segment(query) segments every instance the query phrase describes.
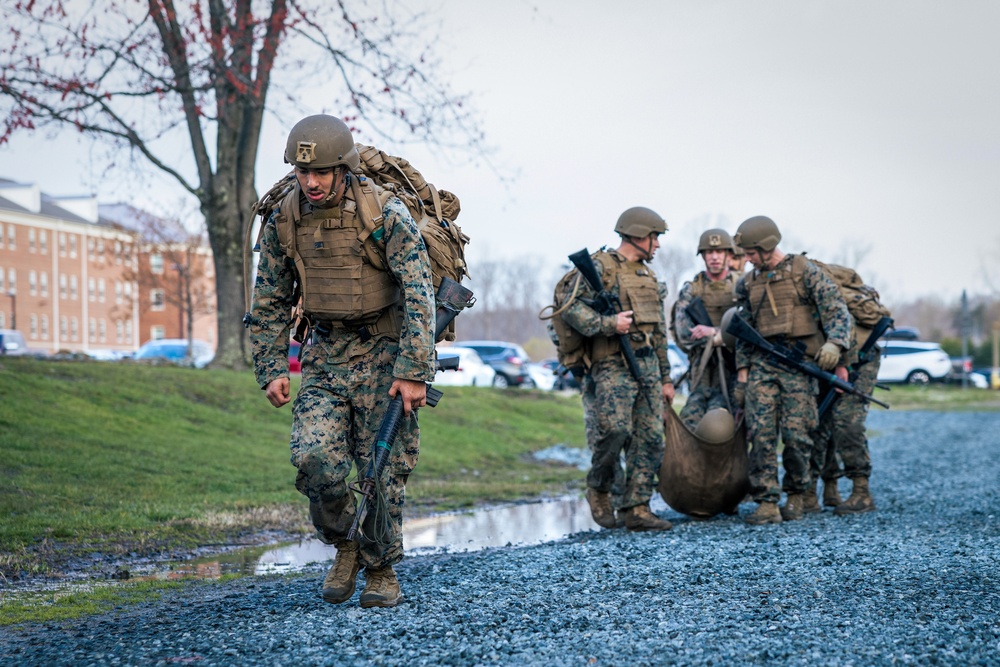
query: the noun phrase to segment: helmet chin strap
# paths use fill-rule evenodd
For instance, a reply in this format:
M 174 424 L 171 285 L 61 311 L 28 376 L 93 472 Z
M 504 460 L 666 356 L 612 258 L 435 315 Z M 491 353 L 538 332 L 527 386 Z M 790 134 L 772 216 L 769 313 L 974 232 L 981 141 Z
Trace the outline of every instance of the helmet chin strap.
M 334 186 L 331 190 L 331 193 L 321 202 L 316 206 L 319 208 L 331 208 L 339 203 L 340 198 L 342 198 L 347 189 L 350 185 L 351 173 L 347 171 L 344 178 L 344 187 L 342 191 L 338 186 L 337 178 L 334 179 Z M 337 200 L 335 204 L 334 200 Z
M 626 236 L 626 242 L 635 248 L 641 253 L 641 257 L 643 261 L 650 261 L 652 258 L 652 254 L 647 250 L 638 245 L 634 240 L 635 237 L 630 236 Z M 645 239 L 649 239 L 648 235 Z

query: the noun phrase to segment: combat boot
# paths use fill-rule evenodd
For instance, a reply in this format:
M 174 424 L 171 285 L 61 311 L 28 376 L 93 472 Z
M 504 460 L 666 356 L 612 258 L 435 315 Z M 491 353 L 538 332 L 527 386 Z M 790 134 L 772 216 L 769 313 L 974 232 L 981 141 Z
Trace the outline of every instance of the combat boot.
M 807 514 L 810 513 L 817 513 L 822 511 L 817 495 L 815 485 L 813 487 L 806 489 L 802 495 L 802 511 Z
M 606 492 L 602 492 L 596 489 L 588 487 L 586 491 L 586 498 L 590 507 L 592 517 L 595 523 L 604 528 L 613 528 L 616 526 L 615 515 L 612 506 L 610 493 Z
M 664 531 L 672 528 L 671 522 L 660 518 L 651 512 L 647 503 L 629 508 L 625 509 L 620 512 L 624 517 L 624 524 L 628 531 Z
M 366 585 L 360 597 L 360 604 L 361 608 L 380 607 L 395 607 L 402 599 L 401 589 L 392 565 L 381 569 L 365 568 Z
M 876 507 L 873 499 L 870 493 L 868 478 L 864 477 L 853 478 L 853 485 L 851 494 L 847 500 L 836 507 L 834 513 L 838 515 L 843 515 L 863 513 L 875 511 Z
M 829 507 L 838 507 L 843 501 L 840 496 L 836 479 L 831 480 L 824 480 L 823 499 L 823 505 Z
M 786 505 L 780 508 L 780 515 L 784 521 L 792 521 L 804 519 L 804 494 L 790 494 L 787 496 Z
M 357 575 L 359 571 L 358 544 L 352 540 L 335 540 L 336 554 L 334 562 L 323 582 L 322 589 L 322 597 L 324 601 L 334 604 L 339 604 L 349 599 L 355 592 Z
M 753 513 L 749 515 L 745 518 L 745 522 L 751 525 L 761 525 L 782 522 L 782 517 L 776 502 L 761 502 Z

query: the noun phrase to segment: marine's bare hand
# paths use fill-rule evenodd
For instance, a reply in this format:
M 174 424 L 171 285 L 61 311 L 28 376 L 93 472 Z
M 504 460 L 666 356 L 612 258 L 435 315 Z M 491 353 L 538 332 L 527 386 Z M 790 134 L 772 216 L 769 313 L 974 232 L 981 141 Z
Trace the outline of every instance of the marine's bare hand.
M 290 387 L 289 378 L 285 377 L 281 377 L 272 381 L 267 385 L 266 392 L 266 396 L 269 401 L 274 407 L 279 408 L 290 402 Z
M 389 390 L 389 395 L 394 398 L 398 393 L 402 399 L 404 414 L 409 414 L 413 409 L 422 407 L 426 405 L 426 392 L 427 386 L 425 382 L 400 379 L 395 379 Z
M 633 313 L 632 309 L 627 311 L 624 311 L 617 314 L 616 331 L 619 334 L 627 334 L 633 321 Z

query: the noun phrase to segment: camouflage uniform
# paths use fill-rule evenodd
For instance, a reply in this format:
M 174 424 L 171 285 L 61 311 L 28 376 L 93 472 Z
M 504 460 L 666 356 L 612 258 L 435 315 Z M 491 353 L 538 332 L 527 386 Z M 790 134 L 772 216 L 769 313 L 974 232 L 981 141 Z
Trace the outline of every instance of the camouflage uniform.
M 813 435 L 814 446 L 810 463 L 810 470 L 814 480 L 822 476 L 824 483 L 835 484 L 837 479 L 845 475 L 850 479 L 870 477 L 871 463 L 865 425 L 870 406 L 869 402 L 854 395 L 845 393 L 840 395 L 822 417 L 818 427 Z M 881 349 L 876 345 L 869 351 L 869 360 L 858 367 L 849 367 L 851 380 L 860 391 L 870 395 L 874 391 L 881 358 Z M 856 359 L 857 350 L 864 341 L 860 340 L 851 352 Z M 838 454 L 843 463 L 843 471 L 838 461 Z
M 682 423 L 693 432 L 707 411 L 716 408 L 733 409 L 726 398 L 727 393 L 731 398 L 735 378 L 733 353 L 722 349 L 722 354 L 725 365 L 725 373 L 721 373 L 715 352 L 696 384 L 692 383 L 690 391 L 680 415 Z M 696 325 L 685 310 L 695 297 L 694 281 L 701 280 L 707 289 L 721 289 L 734 293 L 739 277 L 731 271 L 723 281 L 711 282 L 704 271 L 682 287 L 673 308 L 673 329 L 676 342 L 688 354 L 691 377 L 697 372 L 708 338 L 693 339 L 690 332 Z M 721 320 L 721 313 L 717 322 L 713 316 L 713 325 L 719 327 Z M 727 384 L 726 395 L 722 390 L 723 379 Z M 735 306 L 735 294 L 732 299 Z
M 402 289 L 402 332 L 398 335 L 376 335 L 365 340 L 358 331 L 334 328 L 323 334 L 315 334 L 303 353 L 301 386 L 293 407 L 294 418 L 290 444 L 292 464 L 298 469 L 296 488 L 309 499 L 310 516 L 322 542 L 331 543 L 345 538 L 355 516 L 355 498 L 346 483 L 353 463 L 360 472 L 366 468 L 380 423 L 390 400 L 388 392 L 394 378 L 428 382 L 434 378 L 434 300 L 430 266 L 425 245 L 410 214 L 400 200 L 389 197 L 382 210 L 388 270 Z M 251 326 L 251 338 L 257 383 L 263 388 L 276 379 L 289 376 L 287 361 L 292 308 L 295 304 L 296 270 L 280 246 L 272 215 L 262 234 Z M 401 523 L 405 483 L 417 460 L 420 443 L 416 409 L 402 420 L 384 480 L 387 512 L 369 512 L 364 529 L 367 536 L 390 533 L 385 541 L 362 540 L 358 561 L 365 569 L 378 570 L 398 562 L 403 556 Z
M 625 487 L 620 503 L 621 510 L 649 503 L 663 454 L 662 385 L 670 382 L 669 365 L 666 354 L 666 328 L 661 299 L 659 321 L 648 340 L 642 333 L 630 334 L 642 380 L 642 392 L 630 372 L 622 354 L 615 353 L 597 360 L 590 368 L 584 391 L 592 390 L 591 408 L 588 412 L 596 417 L 593 440 L 588 436 L 592 449 L 592 465 L 587 477 L 587 486 L 602 492 L 612 492 L 621 454 L 625 453 Z M 595 296 L 584 282 L 577 298 L 561 315 L 568 324 L 588 338 L 615 337 L 616 315 L 602 316 L 581 300 Z M 662 296 L 662 289 L 651 270 L 642 262 L 628 262 L 614 251 L 607 251 L 617 255 L 628 270 L 645 276 L 656 285 L 657 293 Z M 604 287 L 618 296 L 618 284 L 608 284 Z M 593 260 L 599 273 L 604 273 L 600 258 Z M 643 395 L 644 391 L 652 406 L 652 412 Z
M 737 368 L 749 367 L 746 391 L 745 415 L 751 444 L 750 469 L 751 495 L 756 503 L 777 503 L 780 498 L 777 468 L 777 450 L 779 431 L 784 448 L 782 458 L 785 471 L 785 489 L 790 493 L 803 493 L 810 484 L 809 461 L 814 446 L 810 434 L 817 426 L 817 383 L 815 379 L 770 361 L 766 355 L 747 343 L 737 341 Z M 802 281 L 806 303 L 815 309 L 814 317 L 826 340 L 846 349 L 850 346 L 851 322 L 847 308 L 836 284 L 812 262 L 805 260 Z M 767 299 L 751 304 L 745 276 L 737 283 L 736 296 L 744 317 L 754 327 L 760 309 L 769 307 Z M 749 275 L 759 279 L 787 271 L 796 255 L 788 255 L 764 276 L 756 269 Z M 771 341 L 786 344 L 790 341 Z

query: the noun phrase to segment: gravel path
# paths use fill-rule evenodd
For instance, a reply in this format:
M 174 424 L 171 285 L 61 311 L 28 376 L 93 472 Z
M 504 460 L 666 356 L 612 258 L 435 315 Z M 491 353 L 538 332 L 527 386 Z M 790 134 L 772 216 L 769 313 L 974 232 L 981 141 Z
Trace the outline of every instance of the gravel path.
M 395 609 L 360 610 L 356 596 L 343 606 L 326 605 L 317 594 L 323 571 L 302 576 L 244 579 L 226 583 L 195 585 L 151 605 L 70 624 L 0 630 L 0 664 L 9 665 L 707 665 L 754 663 L 784 665 L 1000 665 L 1000 524 L 997 520 L 1000 443 L 1000 413 L 874 412 L 870 421 L 875 472 L 871 485 L 880 511 L 855 517 L 835 517 L 829 510 L 796 523 L 751 528 L 734 516 L 699 523 L 668 513 L 676 528 L 665 534 L 630 534 L 622 530 L 583 533 L 546 545 L 409 558 L 397 567 L 407 600 Z

